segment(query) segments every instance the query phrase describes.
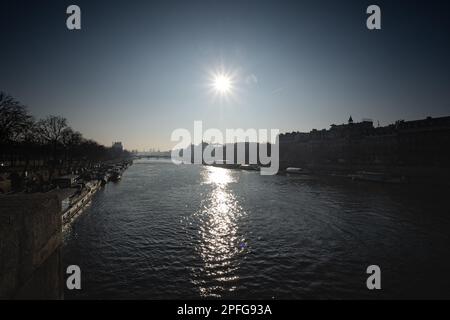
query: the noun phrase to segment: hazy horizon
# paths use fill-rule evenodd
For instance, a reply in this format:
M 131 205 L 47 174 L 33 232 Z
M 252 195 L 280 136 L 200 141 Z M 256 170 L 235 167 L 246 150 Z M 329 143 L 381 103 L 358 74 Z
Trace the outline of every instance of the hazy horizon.
M 171 132 L 178 128 L 193 129 L 194 120 L 202 120 L 205 128 L 278 129 L 282 132 L 320 130 L 335 124 L 346 123 L 350 114 L 356 122 L 366 118 L 373 119 L 375 125 L 386 125 L 401 119 L 410 120 L 450 115 L 450 60 L 450 45 L 447 39 L 450 23 L 447 17 L 450 4 L 439 1 L 376 1 L 382 10 L 382 30 L 370 31 L 366 28 L 366 8 L 372 1 L 356 1 L 344 4 L 332 1 L 138 1 L 133 2 L 77 1 L 82 11 L 82 31 L 67 31 L 65 9 L 73 2 L 50 0 L 33 3 L 7 0 L 0 4 L 0 31 L 6 50 L 0 50 L 0 90 L 10 94 L 29 107 L 30 112 L 38 119 L 50 114 L 65 116 L 73 128 L 105 145 L 121 140 L 128 150 L 169 149 L 176 143 L 170 141 Z M 211 88 L 214 74 L 228 74 L 233 83 L 221 98 Z

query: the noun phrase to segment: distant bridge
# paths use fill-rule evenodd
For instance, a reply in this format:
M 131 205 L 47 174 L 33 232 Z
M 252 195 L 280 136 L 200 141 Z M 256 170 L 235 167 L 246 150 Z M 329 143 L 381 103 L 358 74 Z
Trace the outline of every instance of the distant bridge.
M 169 154 L 165 154 L 165 153 L 163 154 L 139 154 L 135 155 L 135 159 L 170 159 L 171 157 L 171 155 Z

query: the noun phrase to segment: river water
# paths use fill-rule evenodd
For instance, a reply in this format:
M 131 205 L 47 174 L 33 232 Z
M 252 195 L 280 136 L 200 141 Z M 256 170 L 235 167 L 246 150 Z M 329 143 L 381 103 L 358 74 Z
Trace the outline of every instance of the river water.
M 82 270 L 82 290 L 65 291 L 65 299 L 107 299 L 248 298 L 259 299 L 398 298 L 450 298 L 450 229 L 449 190 L 434 190 L 428 186 L 410 187 L 349 181 L 338 178 L 322 178 L 294 175 L 262 176 L 255 172 L 192 165 L 176 166 L 166 160 L 136 161 L 125 173 L 119 183 L 110 183 L 95 195 L 91 204 L 66 232 L 63 249 L 64 267 L 76 263 Z M 366 286 L 366 267 L 377 264 L 381 269 L 381 290 L 368 290 Z

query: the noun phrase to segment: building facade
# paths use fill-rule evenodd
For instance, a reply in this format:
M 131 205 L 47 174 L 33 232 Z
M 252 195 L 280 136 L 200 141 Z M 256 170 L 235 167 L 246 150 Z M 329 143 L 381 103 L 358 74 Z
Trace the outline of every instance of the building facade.
M 386 167 L 399 166 L 432 167 L 450 168 L 450 117 L 428 118 L 422 120 L 408 121 L 398 121 L 393 124 L 382 127 L 374 127 L 372 120 L 365 120 L 355 123 L 351 117 L 347 124 L 331 125 L 330 129 L 316 130 L 307 133 L 297 132 L 280 134 L 280 155 L 282 166 L 351 166 L 382 166 Z

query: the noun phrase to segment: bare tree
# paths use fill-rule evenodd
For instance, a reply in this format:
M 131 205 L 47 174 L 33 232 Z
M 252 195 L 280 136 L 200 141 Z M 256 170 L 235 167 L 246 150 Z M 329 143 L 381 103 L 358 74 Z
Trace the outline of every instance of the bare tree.
M 21 140 L 25 137 L 26 133 L 33 124 L 33 120 L 32 116 L 28 114 L 26 107 L 16 100 L 10 96 L 0 91 L 0 143 L 7 143 L 15 141 L 16 142 Z
M 51 165 L 50 178 L 53 176 L 54 171 L 59 164 L 58 153 L 58 146 L 62 146 L 63 144 L 64 131 L 68 129 L 67 122 L 66 118 L 51 115 L 44 119 L 38 121 L 37 126 L 37 131 L 42 141 L 50 146 L 52 150 L 52 155 L 53 161 Z
M 62 143 L 66 148 L 70 149 L 81 144 L 83 140 L 83 137 L 81 133 L 77 131 L 73 131 L 73 129 L 69 127 L 67 127 L 67 128 L 63 130 L 61 139 Z
M 67 122 L 66 118 L 51 115 L 44 119 L 37 122 L 38 132 L 43 141 L 53 146 L 57 146 L 58 144 L 62 143 L 63 135 L 64 130 L 68 129 Z
M 64 128 L 62 135 L 62 143 L 64 147 L 65 156 L 65 160 L 69 162 L 68 163 L 69 168 L 71 168 L 73 163 L 74 158 L 79 150 L 81 145 L 84 141 L 83 137 L 81 133 L 77 131 L 73 131 L 73 129 L 69 127 L 65 129 Z

